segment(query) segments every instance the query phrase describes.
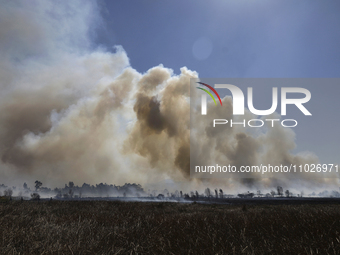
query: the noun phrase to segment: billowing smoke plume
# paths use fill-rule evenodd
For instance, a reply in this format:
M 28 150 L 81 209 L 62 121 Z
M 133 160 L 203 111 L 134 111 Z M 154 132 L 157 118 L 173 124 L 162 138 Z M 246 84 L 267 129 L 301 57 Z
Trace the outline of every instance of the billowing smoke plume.
M 175 75 L 172 70 L 159 65 L 142 74 L 130 67 L 128 58 L 122 47 L 115 47 L 114 53 L 100 48 L 94 48 L 90 39 L 94 35 L 95 27 L 101 24 L 99 8 L 95 2 L 87 1 L 58 2 L 52 1 L 7 1 L 1 3 L 0 14 L 0 84 L 1 88 L 0 103 L 0 177 L 3 182 L 21 180 L 33 181 L 39 179 L 47 185 L 57 185 L 73 180 L 78 184 L 103 182 L 120 184 L 124 182 L 150 183 L 170 178 L 177 182 L 190 181 L 194 187 L 202 181 L 189 179 L 190 131 L 190 108 L 189 95 L 190 78 L 197 78 L 198 74 L 183 66 L 179 75 Z M 238 165 L 249 165 L 261 163 L 284 164 L 290 163 L 319 162 L 314 154 L 292 155 L 291 150 L 295 147 L 293 130 L 281 127 L 273 128 L 264 133 L 254 135 L 239 127 L 226 129 L 222 127 L 212 129 L 207 126 L 204 134 L 197 135 L 194 139 L 199 160 L 214 163 L 223 161 Z M 329 181 L 320 178 L 311 180 L 306 174 L 297 179 L 295 174 L 294 178 L 287 176 L 280 180 L 270 178 L 248 181 L 236 178 L 220 180 L 213 179 L 208 182 L 231 187 L 241 184 L 275 187 L 279 181 L 288 185 L 302 183 L 322 184 Z M 222 103 L 227 106 L 227 115 L 231 115 L 232 110 L 231 98 L 225 97 Z M 204 150 L 212 146 L 217 150 L 212 154 Z
M 189 95 L 189 86 L 190 78 L 197 77 L 196 73 L 190 71 L 182 67 L 180 76 L 173 76 L 171 71 L 160 66 L 151 69 L 141 78 L 137 85 L 137 90 L 135 94 L 136 101 L 133 108 L 137 118 L 137 120 L 132 129 L 128 141 L 126 145 L 127 151 L 132 151 L 148 159 L 152 167 L 160 169 L 172 176 L 178 174 L 173 170 L 178 169 L 184 177 L 189 177 L 189 157 L 190 147 L 189 140 L 190 136 L 189 129 L 189 124 L 190 110 L 188 101 Z

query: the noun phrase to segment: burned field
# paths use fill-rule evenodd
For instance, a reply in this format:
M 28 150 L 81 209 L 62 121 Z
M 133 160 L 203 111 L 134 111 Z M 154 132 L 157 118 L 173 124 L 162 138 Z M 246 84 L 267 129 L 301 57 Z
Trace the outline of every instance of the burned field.
M 153 202 L 88 201 L 15 201 L 1 200 L 0 205 L 0 249 L 2 254 L 337 254 L 340 250 L 340 205 L 336 203 L 316 204 L 240 204 L 228 204 Z

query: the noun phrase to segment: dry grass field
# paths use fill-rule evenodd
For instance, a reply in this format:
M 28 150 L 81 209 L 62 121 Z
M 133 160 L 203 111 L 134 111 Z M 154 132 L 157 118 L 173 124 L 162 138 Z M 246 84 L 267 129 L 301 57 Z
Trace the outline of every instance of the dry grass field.
M 340 205 L 232 205 L 188 203 L 173 203 L 90 201 L 11 201 L 1 200 L 0 205 L 0 254 L 158 254 L 316 254 L 340 254 Z

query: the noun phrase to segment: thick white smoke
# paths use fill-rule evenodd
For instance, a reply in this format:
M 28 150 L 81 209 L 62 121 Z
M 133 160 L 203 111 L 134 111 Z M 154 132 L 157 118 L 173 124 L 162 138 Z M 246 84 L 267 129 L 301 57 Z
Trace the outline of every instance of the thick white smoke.
M 190 78 L 197 78 L 198 74 L 183 67 L 179 75 L 175 75 L 172 70 L 159 65 L 142 74 L 130 67 L 128 58 L 122 47 L 116 47 L 113 52 L 94 47 L 91 39 L 97 26 L 101 24 L 100 11 L 95 1 L 65 1 L 61 2 L 49 1 L 2 1 L 0 11 L 0 85 L 1 89 L 0 102 L 0 177 L 3 183 L 9 182 L 21 184 L 24 180 L 32 183 L 37 179 L 50 186 L 63 184 L 71 180 L 80 186 L 83 182 L 92 183 L 103 182 L 121 184 L 125 182 L 150 183 L 171 178 L 176 182 L 190 181 L 191 185 L 187 189 L 204 187 L 208 183 L 189 179 L 190 132 L 189 128 L 190 118 L 189 90 Z M 216 154 L 210 155 L 202 151 L 201 155 L 209 155 L 206 162 L 227 158 L 232 164 L 254 164 L 259 162 L 282 163 L 318 162 L 317 157 L 311 154 L 293 155 L 290 151 L 295 147 L 293 130 L 277 128 L 255 137 L 243 130 L 237 128 L 222 132 L 207 128 L 205 134 L 198 136 L 195 140 L 198 149 L 207 148 L 205 142 L 213 143 L 216 148 Z M 302 174 L 299 179 L 287 178 L 283 180 L 264 179 L 249 183 L 239 179 L 209 180 L 210 185 L 216 185 L 234 188 L 244 184 L 259 187 L 274 187 L 281 182 L 288 186 L 301 184 L 308 185 L 336 184 L 333 180 L 319 178 L 314 179 Z M 225 97 L 223 103 L 231 105 L 231 98 Z

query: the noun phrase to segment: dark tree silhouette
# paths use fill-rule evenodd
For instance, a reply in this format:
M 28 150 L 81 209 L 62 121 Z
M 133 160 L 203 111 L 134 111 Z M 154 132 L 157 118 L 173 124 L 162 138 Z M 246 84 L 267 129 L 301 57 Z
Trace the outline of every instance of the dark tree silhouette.
M 222 189 L 218 190 L 220 191 L 220 198 L 223 198 L 223 190 Z
M 285 193 L 286 197 L 289 197 L 290 193 L 289 190 L 286 190 Z
M 72 198 L 74 193 L 73 188 L 74 188 L 74 184 L 71 180 L 69 183 L 69 194 L 70 198 Z
M 277 194 L 278 196 L 282 196 L 283 194 L 283 188 L 281 186 L 277 186 Z
M 34 200 L 40 200 L 40 195 L 39 194 L 35 192 L 36 193 L 32 193 L 31 195 L 31 199 Z
M 37 180 L 35 182 L 35 187 L 36 191 L 38 191 L 42 185 L 42 182 L 41 182 Z

